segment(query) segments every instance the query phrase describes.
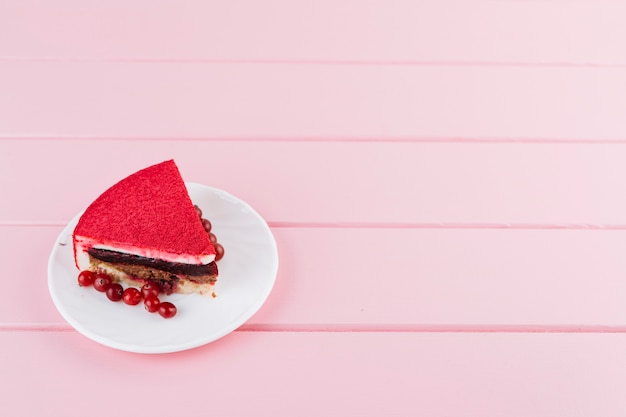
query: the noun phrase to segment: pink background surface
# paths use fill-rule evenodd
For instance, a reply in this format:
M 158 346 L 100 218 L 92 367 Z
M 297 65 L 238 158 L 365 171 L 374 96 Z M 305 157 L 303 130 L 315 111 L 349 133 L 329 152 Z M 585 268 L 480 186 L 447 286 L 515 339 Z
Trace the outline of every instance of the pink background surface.
M 0 414 L 13 416 L 208 415 L 230 416 L 409 415 L 440 416 L 623 416 L 626 409 L 626 141 L 626 48 L 625 3 L 613 1 L 356 1 L 146 1 L 8 0 L 0 5 L 0 279 L 5 284 L 0 317 Z M 77 333 L 57 312 L 47 290 L 47 261 L 55 239 L 67 222 L 112 183 L 145 166 L 174 157 L 186 180 L 224 189 L 247 201 L 268 221 L 279 247 L 280 267 L 275 287 L 263 308 L 237 331 L 209 345 L 175 354 L 139 355 L 106 348 Z

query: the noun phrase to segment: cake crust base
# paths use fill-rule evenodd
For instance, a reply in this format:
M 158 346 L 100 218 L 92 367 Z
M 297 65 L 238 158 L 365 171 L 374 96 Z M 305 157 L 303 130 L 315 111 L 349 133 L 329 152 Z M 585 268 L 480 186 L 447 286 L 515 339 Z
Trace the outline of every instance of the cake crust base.
M 193 293 L 213 295 L 216 281 L 217 283 L 217 275 L 189 276 L 176 275 L 169 272 L 145 266 L 113 263 L 102 261 L 89 255 L 89 267 L 88 269 L 96 273 L 102 272 L 108 274 L 114 282 L 123 283 L 130 286 L 139 287 L 149 282 L 156 283 L 162 292 L 166 294 L 176 293 L 181 294 L 189 294 Z

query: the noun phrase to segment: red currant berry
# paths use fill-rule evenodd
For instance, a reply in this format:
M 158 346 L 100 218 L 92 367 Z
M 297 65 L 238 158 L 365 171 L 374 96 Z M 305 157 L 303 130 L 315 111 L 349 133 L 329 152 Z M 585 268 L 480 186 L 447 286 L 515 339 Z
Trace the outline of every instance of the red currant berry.
M 148 282 L 141 287 L 141 293 L 144 299 L 146 299 L 151 295 L 155 297 L 158 297 L 160 291 L 158 285 L 152 282 Z
M 198 207 L 200 206 L 194 205 L 194 208 L 197 214 L 200 218 L 202 218 L 202 214 L 203 214 L 201 209 Z
M 110 286 L 112 282 L 112 279 L 107 275 L 103 273 L 100 273 L 96 275 L 94 280 L 93 285 L 96 290 L 100 292 L 105 292 Z
M 124 290 L 122 286 L 120 284 L 116 283 L 112 283 L 106 291 L 106 295 L 109 300 L 116 302 L 120 301 L 123 297 Z
M 224 246 L 219 243 L 215 243 L 214 246 L 216 253 L 215 257 L 215 261 L 218 261 L 222 259 L 224 255 Z
M 216 244 L 217 242 L 217 238 L 215 234 L 211 233 L 208 234 L 209 238 L 209 241 L 210 239 L 211 243 Z
M 176 309 L 175 305 L 170 302 L 163 302 L 159 304 L 158 308 L 158 312 L 162 317 L 167 319 L 171 318 L 175 316 L 177 312 L 177 307 Z
M 157 311 L 159 307 L 160 303 L 160 301 L 158 297 L 153 295 L 150 295 L 144 299 L 144 306 L 147 311 L 151 313 L 153 313 Z
M 125 290 L 124 291 L 123 296 L 122 298 L 124 303 L 128 305 L 137 305 L 142 299 L 142 295 L 140 291 L 136 288 L 132 287 L 130 287 Z
M 208 219 L 202 218 L 201 221 L 204 228 L 207 233 L 209 233 L 210 232 L 212 228 L 212 224 L 211 223 Z
M 78 276 L 78 284 L 81 286 L 90 286 L 94 283 L 95 275 L 92 271 L 86 270 L 80 272 Z

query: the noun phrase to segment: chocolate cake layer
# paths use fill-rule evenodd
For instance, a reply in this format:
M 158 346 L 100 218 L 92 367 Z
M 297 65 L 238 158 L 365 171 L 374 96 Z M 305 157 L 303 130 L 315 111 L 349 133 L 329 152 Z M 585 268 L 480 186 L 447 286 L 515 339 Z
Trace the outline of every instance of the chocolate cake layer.
M 176 275 L 180 274 L 191 277 L 198 276 L 205 276 L 209 275 L 216 276 L 218 271 L 216 262 L 212 262 L 206 265 L 196 265 L 172 262 L 150 258 L 103 249 L 92 248 L 87 251 L 90 256 L 101 261 L 113 264 L 122 264 L 143 266 L 160 270 Z

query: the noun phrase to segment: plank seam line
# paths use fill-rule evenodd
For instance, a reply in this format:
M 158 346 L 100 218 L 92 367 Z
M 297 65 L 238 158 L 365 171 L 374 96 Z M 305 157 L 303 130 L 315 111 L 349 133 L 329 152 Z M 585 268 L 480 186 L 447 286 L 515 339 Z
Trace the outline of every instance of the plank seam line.
M 273 221 L 269 220 L 268 225 L 273 228 L 333 229 L 405 229 L 428 230 L 541 230 L 577 230 L 600 231 L 626 231 L 626 224 L 599 224 L 577 223 L 464 223 L 423 223 L 401 222 L 298 222 Z M 0 227 L 64 227 L 68 223 L 63 221 L 52 221 L 0 220 Z
M 65 57 L 55 56 L 20 56 L 2 55 L 0 59 L 0 63 L 25 62 L 74 63 L 101 63 L 124 64 L 193 64 L 216 65 L 282 65 L 305 66 L 370 66 L 413 67 L 419 66 L 432 67 L 515 67 L 546 68 L 610 68 L 621 69 L 626 68 L 626 63 L 591 62 L 545 61 L 495 61 L 485 60 L 481 61 L 461 60 L 421 60 L 399 59 L 383 59 L 379 60 L 365 59 L 252 59 L 235 58 L 231 59 L 221 58 L 167 58 L 145 57 L 129 57 L 95 56 L 87 57 L 69 56 Z
M 597 325 L 539 325 L 533 324 L 505 325 L 494 324 L 476 325 L 444 324 L 440 325 L 434 324 L 244 324 L 238 331 L 251 332 L 357 332 L 365 332 L 386 333 L 390 332 L 401 333 L 626 333 L 626 325 L 619 326 Z
M 389 324 L 260 324 L 245 324 L 234 332 L 252 333 L 256 332 L 271 333 L 400 333 L 547 333 L 570 334 L 626 334 L 626 325 L 615 326 L 595 325 L 466 325 L 459 325 Z M 16 324 L 6 323 L 0 325 L 0 332 L 75 332 L 74 328 L 67 324 Z
M 335 137 L 283 136 L 271 137 L 267 136 L 215 137 L 208 136 L 204 137 L 170 137 L 162 136 L 158 137 L 144 136 L 96 136 L 82 135 L 78 136 L 66 135 L 62 136 L 36 135 L 26 135 L 24 136 L 0 136 L 0 141 L 105 141 L 116 142 L 139 141 L 182 142 L 221 142 L 250 143 L 259 142 L 282 143 L 376 143 L 403 144 L 407 143 L 426 144 L 496 144 L 559 145 L 626 145 L 626 138 L 604 139 L 597 139 L 581 138 L 577 139 L 565 138 L 542 138 L 500 137 L 489 138 L 455 137 L 365 137 L 354 136 L 349 137 L 333 136 Z
M 508 230 L 613 230 L 626 230 L 626 224 L 613 224 L 559 223 L 466 223 L 443 222 L 441 223 L 385 222 L 289 222 L 271 221 L 267 223 L 274 228 L 315 228 L 372 229 L 452 229 L 499 230 L 503 229 Z

